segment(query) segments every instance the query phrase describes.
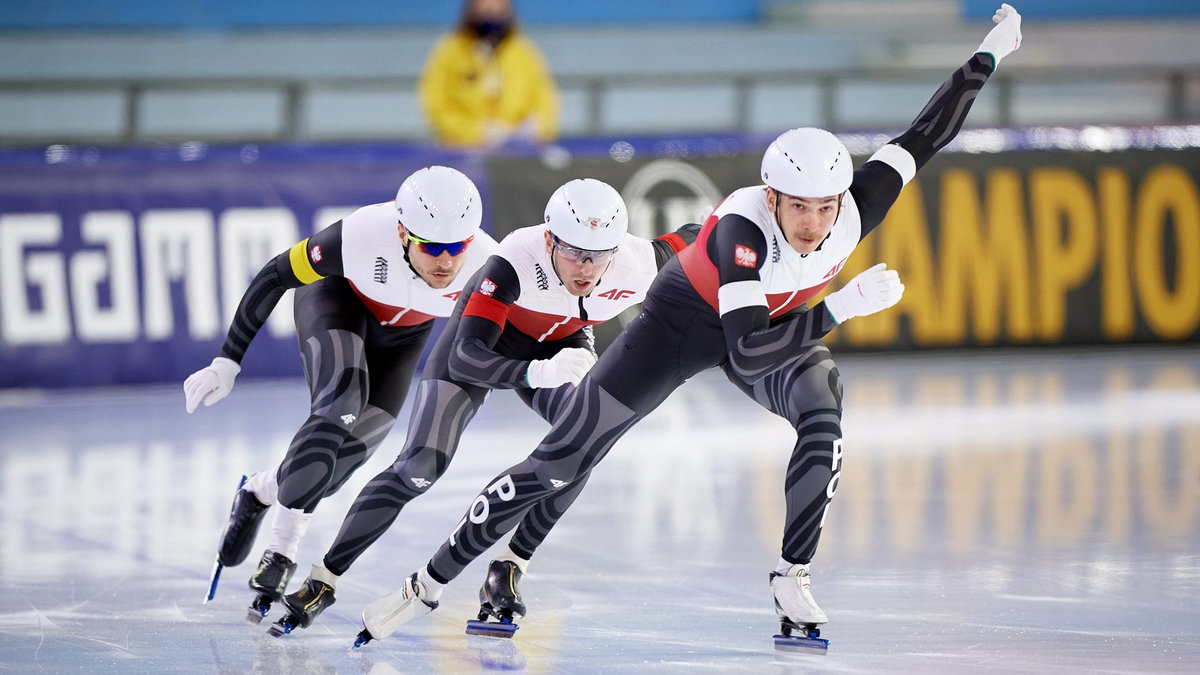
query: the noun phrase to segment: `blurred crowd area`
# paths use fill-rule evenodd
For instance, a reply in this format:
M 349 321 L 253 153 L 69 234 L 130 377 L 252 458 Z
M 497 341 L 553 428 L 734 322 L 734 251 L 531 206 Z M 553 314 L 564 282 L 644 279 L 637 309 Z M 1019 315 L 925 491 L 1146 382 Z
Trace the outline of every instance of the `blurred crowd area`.
M 460 17 L 460 3 L 374 2 L 256 3 L 252 10 L 232 3 L 180 2 L 169 7 L 74 0 L 45 5 L 19 4 L 0 19 L 0 144 L 11 146 L 63 143 L 138 144 L 163 142 L 392 141 L 435 142 L 418 94 L 420 76 L 433 47 Z M 946 73 L 969 56 L 990 23 L 992 0 L 852 0 L 723 0 L 583 3 L 519 0 L 513 5 L 520 30 L 540 51 L 558 88 L 560 139 L 629 134 L 771 132 L 808 124 L 842 131 L 904 127 Z M 1093 124 L 1146 125 L 1189 123 L 1200 118 L 1200 5 L 1183 0 L 1151 0 L 1139 3 L 1032 0 L 1017 5 L 1025 17 L 1025 47 L 1000 72 L 1001 93 L 980 103 L 967 124 L 978 127 Z

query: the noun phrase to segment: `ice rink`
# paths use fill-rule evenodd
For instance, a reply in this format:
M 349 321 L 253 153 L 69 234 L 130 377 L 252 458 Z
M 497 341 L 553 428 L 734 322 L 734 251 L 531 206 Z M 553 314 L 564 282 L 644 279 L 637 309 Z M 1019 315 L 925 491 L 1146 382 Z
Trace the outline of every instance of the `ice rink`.
M 350 650 L 365 604 L 395 587 L 437 548 L 485 481 L 530 451 L 547 427 L 510 392 L 495 392 L 469 429 L 454 465 L 438 485 L 407 508 L 390 532 L 342 579 L 336 604 L 310 628 L 277 640 L 244 620 L 249 575 L 266 539 L 264 531 L 249 562 L 226 571 L 215 601 L 202 604 L 215 546 L 240 475 L 274 466 L 308 410 L 301 380 L 244 381 L 220 404 L 185 416 L 180 386 L 55 392 L 0 391 L 0 672 L 416 673 L 503 670 L 537 673 L 686 672 L 1197 672 L 1200 668 L 1200 350 L 1191 347 L 837 356 L 846 388 L 845 461 L 814 569 L 814 594 L 829 615 L 827 656 L 775 652 L 771 636 L 777 629 L 766 575 L 776 562 L 782 521 L 782 475 L 792 443 L 790 427 L 744 398 L 716 372 L 694 379 L 617 445 L 533 562 L 521 589 L 531 612 L 512 641 L 464 636 L 464 622 L 475 614 L 485 557 L 448 588 L 437 611 L 385 640 Z M 298 581 L 331 541 L 358 487 L 393 459 L 403 443 L 407 406 L 400 425 L 342 492 L 321 504 L 300 552 Z

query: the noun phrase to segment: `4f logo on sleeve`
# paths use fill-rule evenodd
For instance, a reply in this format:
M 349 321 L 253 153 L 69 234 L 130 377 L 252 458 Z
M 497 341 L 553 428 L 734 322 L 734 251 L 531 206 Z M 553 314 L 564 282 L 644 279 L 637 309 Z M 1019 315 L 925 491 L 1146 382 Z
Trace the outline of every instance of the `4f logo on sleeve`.
M 311 249 L 310 253 L 310 257 L 313 263 L 319 263 L 323 258 L 320 246 L 316 245 Z
M 757 254 L 753 249 L 739 244 L 735 246 L 735 263 L 739 266 L 750 268 L 755 268 L 757 261 Z
M 498 286 L 492 281 L 485 277 L 480 285 L 479 292 L 485 296 L 491 297 Z
M 443 296 L 453 301 L 457 301 L 460 296 L 461 292 L 459 291 L 453 291 L 455 292 L 443 294 Z
M 599 297 L 603 297 L 614 301 L 623 299 L 623 298 L 635 295 L 637 291 L 631 290 L 614 288 L 599 294 Z

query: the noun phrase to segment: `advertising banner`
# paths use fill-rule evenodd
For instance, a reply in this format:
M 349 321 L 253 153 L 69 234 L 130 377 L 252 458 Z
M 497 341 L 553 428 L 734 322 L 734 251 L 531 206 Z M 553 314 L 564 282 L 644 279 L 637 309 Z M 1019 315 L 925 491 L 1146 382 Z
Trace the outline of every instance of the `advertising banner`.
M 879 261 L 899 271 L 907 290 L 901 303 L 884 313 L 851 321 L 828 338 L 843 347 L 877 349 L 1197 341 L 1200 334 L 1200 151 L 1188 149 L 1103 152 L 1032 151 L 978 154 L 948 152 L 935 157 L 906 188 L 882 225 L 861 243 L 832 288 Z M 492 184 L 494 222 L 498 232 L 538 222 L 547 196 L 562 182 L 581 176 L 605 180 L 622 192 L 630 211 L 632 232 L 653 237 L 687 222 L 699 222 L 729 191 L 758 182 L 759 151 L 724 156 L 627 158 L 622 155 L 577 159 L 565 170 L 555 170 L 533 160 L 494 159 L 487 165 Z
M 273 256 L 359 206 L 391 199 L 404 176 L 431 163 L 451 164 L 471 175 L 484 195 L 484 226 L 495 236 L 542 221 L 545 202 L 555 188 L 571 178 L 596 177 L 621 190 L 630 210 L 632 232 L 650 237 L 699 221 L 730 191 L 757 182 L 761 147 L 738 143 L 699 153 L 661 141 L 651 152 L 616 142 L 554 163 L 535 156 L 453 155 L 410 146 L 201 146 L 99 150 L 61 148 L 0 153 L 0 388 L 178 382 L 216 355 L 238 301 L 252 276 Z M 833 284 L 835 288 L 879 260 L 898 270 L 907 288 L 902 302 L 888 311 L 848 322 L 828 336 L 842 350 L 863 350 L 1196 342 L 1200 336 L 1200 151 L 1192 148 L 1093 152 L 1054 150 L 940 154 L 907 186 L 883 225 L 864 240 Z M 252 345 L 244 362 L 246 376 L 300 375 L 288 293 Z M 607 345 L 636 309 L 597 330 L 598 345 Z
M 94 156 L 57 156 L 53 147 L 40 159 L 0 161 L 0 387 L 85 385 L 180 381 L 217 355 L 238 302 L 251 279 L 270 258 L 362 205 L 392 200 L 402 180 L 422 165 L 452 161 L 481 184 L 485 182 L 471 161 L 409 149 L 383 152 L 359 148 L 281 148 L 186 146 L 158 149 L 93 150 Z M 301 374 L 288 292 L 246 354 L 243 373 L 252 377 Z

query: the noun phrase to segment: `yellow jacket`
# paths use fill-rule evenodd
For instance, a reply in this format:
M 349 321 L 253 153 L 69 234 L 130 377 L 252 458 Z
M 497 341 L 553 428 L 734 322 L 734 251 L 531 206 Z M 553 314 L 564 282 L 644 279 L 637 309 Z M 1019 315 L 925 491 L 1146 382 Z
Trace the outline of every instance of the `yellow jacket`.
M 506 137 L 522 127 L 528 119 L 538 141 L 552 141 L 557 135 L 559 108 L 557 88 L 547 69 L 543 58 L 533 43 L 517 32 L 510 34 L 492 56 L 470 36 L 457 32 L 441 37 L 426 62 L 419 84 L 419 94 L 424 114 L 439 141 L 449 145 L 467 147 L 485 145 L 496 131 Z

